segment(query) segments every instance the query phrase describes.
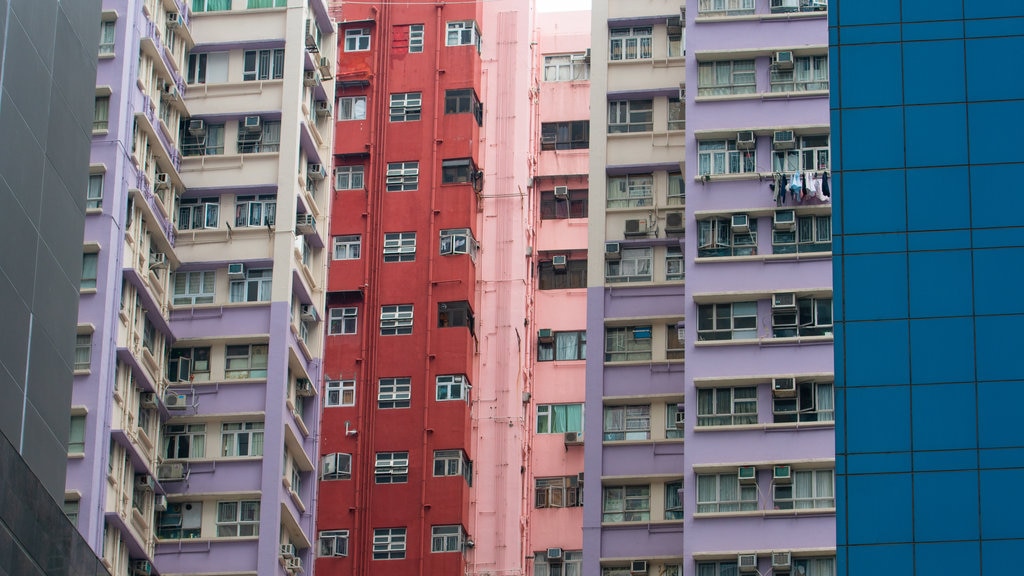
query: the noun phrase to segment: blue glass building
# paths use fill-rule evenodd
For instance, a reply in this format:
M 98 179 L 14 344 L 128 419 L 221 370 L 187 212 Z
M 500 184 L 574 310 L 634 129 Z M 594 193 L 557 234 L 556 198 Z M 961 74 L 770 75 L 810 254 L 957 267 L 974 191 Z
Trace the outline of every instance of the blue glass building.
M 855 576 L 878 573 L 906 575 L 963 574 L 995 575 L 1018 572 L 1024 537 L 1024 432 L 1018 408 L 1024 405 L 1024 192 L 1020 178 L 1024 178 L 1024 76 L 1019 54 L 1024 54 L 1024 2 L 1017 0 L 831 0 L 830 7 L 831 125 L 835 196 L 834 219 L 838 574 Z

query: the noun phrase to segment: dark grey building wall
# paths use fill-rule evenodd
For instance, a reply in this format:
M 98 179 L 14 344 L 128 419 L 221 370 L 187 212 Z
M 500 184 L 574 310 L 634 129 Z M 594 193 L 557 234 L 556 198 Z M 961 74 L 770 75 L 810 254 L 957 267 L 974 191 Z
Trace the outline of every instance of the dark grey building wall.
M 55 502 L 63 502 L 79 283 L 81 275 L 85 200 L 91 134 L 101 0 L 0 0 L 0 319 L 0 429 Z

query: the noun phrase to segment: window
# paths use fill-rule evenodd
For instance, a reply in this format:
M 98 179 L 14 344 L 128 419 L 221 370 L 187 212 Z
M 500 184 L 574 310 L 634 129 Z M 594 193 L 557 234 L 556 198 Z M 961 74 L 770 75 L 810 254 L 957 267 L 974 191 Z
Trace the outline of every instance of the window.
M 286 7 L 287 3 L 287 0 L 248 0 L 247 8 L 250 9 L 265 8 Z
M 246 196 L 237 196 L 235 210 L 235 227 L 248 227 L 273 226 L 276 221 L 276 195 Z
M 418 189 L 418 177 L 419 173 L 418 162 L 398 162 L 387 164 L 386 185 L 387 191 L 410 191 Z
M 542 123 L 540 144 L 542 150 L 558 150 L 585 149 L 589 148 L 589 120 L 581 121 L 557 122 Z
M 792 569 L 793 576 L 834 576 L 836 573 L 835 562 L 835 558 L 793 558 L 791 563 Z M 701 574 L 698 576 L 705 576 Z
M 346 407 L 355 405 L 356 385 L 356 380 L 334 380 L 336 381 L 327 380 L 325 386 L 325 398 L 324 403 L 325 407 Z
M 619 522 L 650 521 L 650 486 L 643 486 L 630 486 L 604 487 L 602 501 L 602 522 Z
M 633 174 L 629 175 L 608 177 L 607 208 L 631 208 L 652 206 L 653 174 Z
M 349 534 L 349 530 L 332 530 L 328 531 L 321 531 L 319 534 L 319 557 L 343 557 L 348 556 Z
M 80 500 L 65 500 L 63 504 L 63 511 L 69 520 L 73 525 L 77 526 L 80 506 Z
M 789 398 L 778 397 L 773 399 L 774 423 L 809 422 L 829 422 L 834 421 L 834 388 L 832 383 L 805 382 L 796 383 L 797 393 L 795 397 Z
M 409 53 L 422 53 L 424 49 L 424 24 L 415 24 L 409 26 L 409 47 L 408 49 Z
M 170 350 L 168 361 L 168 381 L 173 382 L 206 381 L 210 380 L 210 347 L 183 348 L 174 348 Z
M 700 62 L 698 66 L 698 96 L 710 96 L 752 94 L 756 92 L 755 69 L 755 60 Z
M 579 485 L 578 476 L 568 476 L 564 477 L 535 478 L 535 508 L 549 508 L 578 507 L 583 505 L 582 492 Z
M 582 432 L 583 422 L 583 404 L 547 404 L 537 406 L 537 433 L 549 433 Z
M 702 304 L 698 306 L 698 341 L 755 339 L 757 335 L 757 302 L 738 302 L 734 303 Z
M 538 551 L 534 553 L 534 576 L 581 576 L 582 572 L 582 560 L 583 556 L 582 551 L 576 551 L 562 550 L 562 559 L 548 559 L 546 550 L 542 551 Z M 682 576 L 680 574 L 671 576 Z
M 188 128 L 192 121 L 183 119 L 180 142 L 183 156 L 224 155 L 225 151 L 224 144 L 224 124 L 206 124 L 201 131 L 194 132 Z
M 73 415 L 70 419 L 69 441 L 67 450 L 69 455 L 77 455 L 84 454 L 85 450 L 85 415 Z
M 376 454 L 375 469 L 375 483 L 379 484 L 394 483 L 406 483 L 408 480 L 408 452 L 380 452 Z
M 474 316 L 471 307 L 467 301 L 455 301 L 453 302 L 442 302 L 438 304 L 438 327 L 442 328 L 451 327 L 469 327 L 470 333 L 474 333 Z
M 553 55 L 544 57 L 544 81 L 552 82 L 582 80 L 589 80 L 590 66 L 589 61 L 583 53 L 578 54 L 564 55 Z
M 75 371 L 82 370 L 89 370 L 91 365 L 92 339 L 92 334 L 78 334 L 76 337 L 74 368 Z
M 474 21 L 447 22 L 446 46 L 452 46 L 475 45 L 480 51 L 481 42 L 478 30 Z
M 633 28 L 614 28 L 609 31 L 610 40 L 609 53 L 609 60 L 613 61 L 626 60 L 648 59 L 652 58 L 652 27 L 635 27 Z
M 649 247 L 621 249 L 620 258 L 616 260 L 606 260 L 605 281 L 610 283 L 647 282 L 652 280 L 653 249 Z
M 666 281 L 685 280 L 685 269 L 683 253 L 681 247 L 671 246 L 667 246 L 665 254 L 665 267 Z
M 413 305 L 386 305 L 381 307 L 380 331 L 381 335 L 403 335 L 412 334 L 413 328 L 413 318 L 414 314 Z
M 377 405 L 379 409 L 408 408 L 411 403 L 411 379 L 407 377 L 399 378 L 381 378 L 378 383 L 378 394 Z
M 685 415 L 685 408 L 680 408 L 681 404 L 670 402 L 666 406 L 666 430 L 665 437 L 668 439 L 679 439 L 684 438 L 684 429 L 682 425 L 677 425 L 677 418 L 679 414 Z
M 97 281 L 98 253 L 85 253 L 83 256 L 83 263 L 80 284 L 80 290 L 95 290 L 97 287 Z
M 750 256 L 757 254 L 757 219 L 747 218 L 748 223 L 746 231 L 739 231 L 732 225 L 732 218 L 713 218 L 711 219 L 698 220 L 698 246 L 697 257 L 704 257 Z
M 268 121 L 262 120 L 260 129 L 254 130 L 247 129 L 243 122 L 239 122 L 236 145 L 238 154 L 276 152 L 280 151 L 280 143 L 281 123 L 277 121 Z
M 440 231 L 439 251 L 441 255 L 449 255 L 468 254 L 475 260 L 478 244 L 472 235 L 472 231 L 468 228 L 461 228 L 457 229 L 445 229 Z
M 586 360 L 586 331 L 561 331 L 554 332 L 552 342 L 544 342 L 538 341 L 537 361 L 549 361 L 556 360 L 560 361 L 581 360 Z
M 643 440 L 649 440 L 651 436 L 650 431 L 650 423 L 651 417 L 649 405 L 636 405 L 634 406 L 605 406 L 604 411 L 603 427 L 604 431 L 603 441 Z
M 697 513 L 703 513 L 749 511 L 757 509 L 757 486 L 753 484 L 749 485 L 740 485 L 738 474 L 697 474 Z
M 476 95 L 473 89 L 459 89 L 457 90 L 447 90 L 445 94 L 445 114 L 450 114 L 473 113 L 478 125 L 482 125 L 483 117 L 482 105 Z
M 683 509 L 683 499 L 681 494 L 683 487 L 683 483 L 680 481 L 676 482 L 669 482 L 665 484 L 665 507 L 664 520 L 681 520 L 684 518 Z
M 336 111 L 336 118 L 338 121 L 359 120 L 366 120 L 366 96 L 355 96 L 353 97 L 342 97 L 338 99 L 338 105 Z
M 193 12 L 205 12 L 231 10 L 232 8 L 232 0 L 192 0 L 191 6 Z
M 99 42 L 99 55 L 113 55 L 115 52 L 116 21 L 103 21 L 101 24 L 101 32 Z
M 462 184 L 469 183 L 477 178 L 476 174 L 477 172 L 475 167 L 470 159 L 442 160 L 442 184 Z
M 416 121 L 421 119 L 422 96 L 420 92 L 415 92 L 411 93 L 392 94 L 390 97 L 390 122 L 401 122 Z
M 787 150 L 773 150 L 772 157 L 773 171 L 778 172 L 819 171 L 828 170 L 830 165 L 829 159 L 830 155 L 829 135 L 815 135 L 799 137 L 798 148 Z
M 404 559 L 406 550 L 406 528 L 387 528 L 385 529 L 375 529 L 373 539 L 373 560 L 400 559 Z
M 244 51 L 243 60 L 243 81 L 267 80 L 272 79 L 282 79 L 284 71 L 284 48 L 277 49 L 253 50 Z
M 101 209 L 102 205 L 103 191 L 104 176 L 101 172 L 100 174 L 90 174 L 88 180 L 87 201 L 86 206 L 87 210 L 96 210 Z
M 472 464 L 461 450 L 434 450 L 433 467 L 433 476 L 438 477 L 463 476 L 468 485 L 472 486 Z
M 681 173 L 668 173 L 668 185 L 667 202 L 668 206 L 685 206 L 685 183 Z
M 757 389 L 755 385 L 750 387 L 720 388 L 706 388 L 698 389 L 698 413 L 697 426 L 731 426 L 757 424 L 758 420 L 757 411 Z
M 739 573 L 736 561 L 723 562 L 697 562 L 697 576 L 737 576 Z
M 258 536 L 260 520 L 260 501 L 218 502 L 217 522 L 217 537 L 229 537 Z
M 698 170 L 701 175 L 708 175 L 752 173 L 757 172 L 756 157 L 756 149 L 737 150 L 735 140 L 724 140 L 720 141 L 698 141 Z
M 451 525 L 447 526 L 432 526 L 431 535 L 431 553 L 456 552 L 461 552 L 462 548 L 463 532 L 461 525 Z
M 243 423 L 223 423 L 222 428 L 222 456 L 227 457 L 262 456 L 263 450 L 264 424 L 260 422 L 245 422 Z
M 678 98 L 668 98 L 668 111 L 667 130 L 685 130 L 685 103 Z
M 173 298 L 173 305 L 182 305 L 209 304 L 214 303 L 216 273 L 212 271 L 198 271 L 196 272 L 175 272 L 173 278 L 174 291 Z
M 185 539 L 200 538 L 202 534 L 202 502 L 177 502 L 169 504 L 166 511 L 156 515 L 156 534 L 158 538 L 167 539 Z
M 774 507 L 781 510 L 835 508 L 835 502 L 833 477 L 835 473 L 831 470 L 793 470 L 792 475 L 792 481 L 789 485 L 777 483 L 774 484 Z
M 384 262 L 408 262 L 415 261 L 416 245 L 416 232 L 403 232 L 401 233 L 386 233 L 383 251 L 384 257 Z
M 565 268 L 555 268 L 551 260 L 538 262 L 538 289 L 543 290 L 586 288 L 587 270 L 587 259 L 567 260 Z
M 669 19 L 667 30 L 667 54 L 669 58 L 677 58 L 685 56 L 685 23 L 678 18 L 673 17 Z
M 246 279 L 238 280 L 232 280 L 230 283 L 230 302 L 247 302 L 270 301 L 272 282 L 272 270 L 268 269 L 249 269 L 245 271 Z
M 267 377 L 267 354 L 268 346 L 264 344 L 260 345 L 230 345 L 226 346 L 225 361 L 225 379 L 254 379 Z
M 188 84 L 224 83 L 228 81 L 228 74 L 229 52 L 210 52 L 210 53 L 189 54 L 186 80 Z
M 176 425 L 165 425 L 164 430 L 164 450 L 162 457 L 166 459 L 200 459 L 205 458 L 205 442 L 206 424 L 178 424 Z
M 108 131 L 110 96 L 95 96 L 94 107 L 93 132 Z
M 437 401 L 463 400 L 468 400 L 470 387 L 465 375 L 441 375 L 436 377 L 436 395 L 435 397 Z
M 830 336 L 833 330 L 832 305 L 832 298 L 817 298 L 805 297 L 796 299 L 796 308 L 774 308 L 772 315 L 773 337 L 777 338 L 803 336 Z
M 348 335 L 357 333 L 358 317 L 358 307 L 339 307 L 329 309 L 329 335 Z
M 340 166 L 335 169 L 335 189 L 340 190 L 361 190 L 365 188 L 364 179 L 364 173 L 365 167 L 361 165 L 356 166 Z
M 333 260 L 356 260 L 360 258 L 361 248 L 361 235 L 346 235 L 333 237 Z
M 776 66 L 771 66 L 770 73 L 771 92 L 814 91 L 827 91 L 829 87 L 829 74 L 828 59 L 826 55 L 815 56 L 793 57 L 793 68 L 786 70 L 780 69 Z
M 540 199 L 540 211 L 542 219 L 588 218 L 589 194 L 588 189 L 570 189 L 566 198 L 556 197 L 553 191 L 542 191 Z
M 653 130 L 653 100 L 647 99 L 645 100 L 623 100 L 609 102 L 608 127 L 608 134 L 639 132 L 649 132 Z
M 747 15 L 754 14 L 754 0 L 700 0 L 698 7 L 698 12 L 700 16 L 728 16 Z M 698 576 L 705 576 L 702 573 Z
M 371 43 L 370 28 L 359 28 L 357 29 L 349 29 L 345 31 L 344 42 L 344 52 L 353 52 L 366 51 L 370 50 Z
M 208 197 L 206 198 L 182 198 L 179 203 L 177 226 L 179 230 L 202 229 L 215 229 L 219 227 L 219 197 Z
M 652 359 L 651 334 L 651 325 L 643 326 L 607 327 L 605 333 L 605 362 L 613 362 L 643 360 L 648 361 Z

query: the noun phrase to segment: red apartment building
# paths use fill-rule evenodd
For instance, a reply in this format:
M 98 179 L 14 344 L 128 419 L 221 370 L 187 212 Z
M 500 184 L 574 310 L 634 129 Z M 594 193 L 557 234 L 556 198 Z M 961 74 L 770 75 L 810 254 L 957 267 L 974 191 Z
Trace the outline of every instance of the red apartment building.
M 335 110 L 334 198 L 330 226 L 332 250 L 327 289 L 321 460 L 321 483 L 317 505 L 318 553 L 316 572 L 323 574 L 463 574 L 470 510 L 472 424 L 469 398 L 478 341 L 474 323 L 478 205 L 483 183 L 480 146 L 481 115 L 480 3 L 390 3 L 385 1 L 354 4 L 333 2 L 339 41 Z

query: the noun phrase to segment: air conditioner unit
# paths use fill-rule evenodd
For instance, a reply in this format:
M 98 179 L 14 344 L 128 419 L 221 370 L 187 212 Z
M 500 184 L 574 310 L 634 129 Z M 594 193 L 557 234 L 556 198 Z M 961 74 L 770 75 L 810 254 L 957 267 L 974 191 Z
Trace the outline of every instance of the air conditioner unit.
M 154 180 L 154 187 L 157 189 L 165 189 L 169 188 L 170 184 L 170 178 L 168 173 L 156 173 Z
M 779 210 L 775 212 L 773 219 L 774 228 L 778 230 L 793 230 L 795 227 L 795 210 Z
M 173 84 L 167 83 L 169 84 L 165 84 L 161 97 L 165 100 L 169 100 L 173 101 L 178 99 L 179 95 L 177 87 Z
M 740 466 L 738 469 L 738 479 L 740 484 L 756 484 L 757 477 L 756 468 L 753 466 Z
M 792 397 L 796 395 L 796 385 L 795 378 L 772 378 L 772 392 L 775 397 Z
M 744 573 L 757 572 L 757 554 L 738 554 L 737 563 L 739 572 Z
M 646 236 L 648 233 L 648 222 L 644 219 L 629 219 L 625 221 L 625 229 L 624 234 L 626 237 L 635 236 Z
M 303 571 L 301 559 L 300 557 L 293 557 L 286 560 L 285 569 L 294 574 L 299 573 Z
M 306 25 L 305 38 L 306 48 L 312 52 L 319 53 L 319 47 L 317 43 L 317 38 L 319 31 L 315 22 L 311 19 L 306 19 Z
M 321 76 L 319 72 L 315 70 L 309 70 L 305 71 L 304 78 L 304 85 L 308 87 L 314 87 L 321 83 Z
M 630 562 L 630 574 L 637 575 L 643 575 L 648 573 L 648 562 L 643 560 L 635 560 Z
M 756 145 L 756 134 L 752 131 L 742 131 L 737 133 L 736 147 L 739 149 L 753 149 Z
M 167 510 L 168 503 L 166 495 L 159 494 L 155 496 L 154 501 L 154 507 L 155 511 L 159 512 L 163 512 Z
M 314 180 L 322 180 L 326 178 L 326 172 L 322 164 L 311 163 L 307 165 L 307 175 Z
M 583 435 L 578 432 L 564 432 L 564 443 L 566 446 L 579 445 L 583 445 Z
M 548 548 L 546 552 L 546 558 L 549 562 L 554 561 L 559 561 L 563 560 L 564 552 L 562 548 Z
M 734 214 L 731 218 L 731 229 L 735 234 L 736 232 L 743 233 L 749 232 L 749 218 L 747 214 Z
M 778 150 L 781 149 L 790 149 L 795 148 L 796 143 L 795 139 L 794 132 L 790 130 L 784 131 L 775 131 L 773 135 L 773 148 Z
M 323 117 L 329 117 L 333 116 L 333 108 L 330 102 L 326 101 L 317 101 L 317 107 L 316 112 L 318 116 Z
M 243 122 L 243 127 L 246 132 L 262 132 L 261 116 L 245 116 Z
M 206 126 L 204 120 L 198 119 L 194 119 L 188 121 L 188 130 L 189 134 L 196 137 L 200 137 L 205 136 L 206 132 Z
M 311 214 L 297 214 L 296 219 L 296 230 L 301 234 L 316 234 L 316 226 L 315 217 Z
M 605 242 L 605 260 L 616 260 L 620 259 L 621 255 L 621 244 L 618 242 Z
M 140 396 L 140 404 L 143 408 L 152 409 L 157 409 L 157 398 L 155 392 L 143 392 Z
M 131 571 L 133 576 L 150 576 L 152 573 L 152 567 L 150 562 L 146 560 L 134 560 L 131 565 Z
M 553 135 L 541 135 L 540 142 L 542 146 L 546 145 L 550 145 L 554 146 L 557 142 L 557 136 Z
M 684 232 L 684 213 L 680 211 L 675 211 L 666 213 L 665 233 L 679 233 Z
M 784 70 L 788 70 L 794 68 L 794 59 L 792 51 L 779 51 L 774 54 L 774 63 L 777 69 Z
M 313 305 L 309 304 L 305 304 L 300 306 L 300 317 L 303 322 L 313 323 L 318 321 L 318 315 L 317 311 Z
M 538 342 L 543 343 L 549 343 L 553 342 L 553 334 L 552 330 L 547 328 L 542 328 L 544 329 L 539 329 L 537 334 Z
M 240 280 L 245 279 L 245 267 L 244 263 L 230 263 L 228 266 L 228 278 L 231 280 Z
M 165 266 L 167 262 L 166 254 L 161 252 L 151 252 L 150 255 L 149 264 L 150 268 L 155 268 Z
M 167 25 L 172 28 L 175 28 L 183 25 L 183 19 L 180 13 L 176 12 L 167 12 Z
M 567 186 L 555 186 L 553 194 L 556 199 L 568 199 L 569 195 L 569 191 Z
M 772 552 L 772 570 L 790 570 L 792 563 L 792 557 L 791 552 L 785 551 L 787 552 Z
M 583 483 L 584 481 L 584 472 L 579 472 L 577 475 L 577 479 L 578 483 Z
M 295 556 L 296 551 L 294 545 L 290 543 L 286 544 L 280 544 L 280 555 L 286 558 L 290 558 Z
M 675 427 L 678 429 L 683 429 L 685 425 L 685 412 L 676 410 L 678 411 L 675 414 Z
M 178 394 L 173 392 L 169 392 L 164 397 L 164 403 L 168 410 L 184 410 L 188 408 L 187 396 L 184 394 Z
M 773 13 L 788 12 L 792 12 L 799 11 L 800 7 L 800 0 L 771 0 L 770 8 Z
M 161 482 L 181 480 L 185 478 L 185 466 L 181 463 L 166 463 L 158 466 L 158 478 Z
M 787 465 L 776 465 L 773 469 L 773 481 L 777 484 L 788 484 L 792 482 L 791 466 Z
M 772 309 L 791 309 L 796 307 L 796 293 L 774 293 L 772 299 Z
M 670 35 L 680 35 L 682 32 L 682 23 L 679 17 L 671 17 L 666 20 L 667 34 Z
M 304 378 L 300 378 L 296 380 L 296 393 L 298 396 L 302 396 L 306 397 L 314 395 L 315 391 L 312 384 L 310 380 Z
M 565 270 L 567 265 L 567 255 L 557 255 L 552 257 L 552 267 L 556 270 Z
M 323 79 L 329 79 L 333 78 L 335 69 L 333 64 L 329 57 L 324 56 L 319 59 L 319 69 Z
M 152 492 L 154 489 L 154 481 L 152 476 L 147 474 L 141 474 L 135 476 L 135 485 L 136 489 L 140 489 L 144 491 Z

